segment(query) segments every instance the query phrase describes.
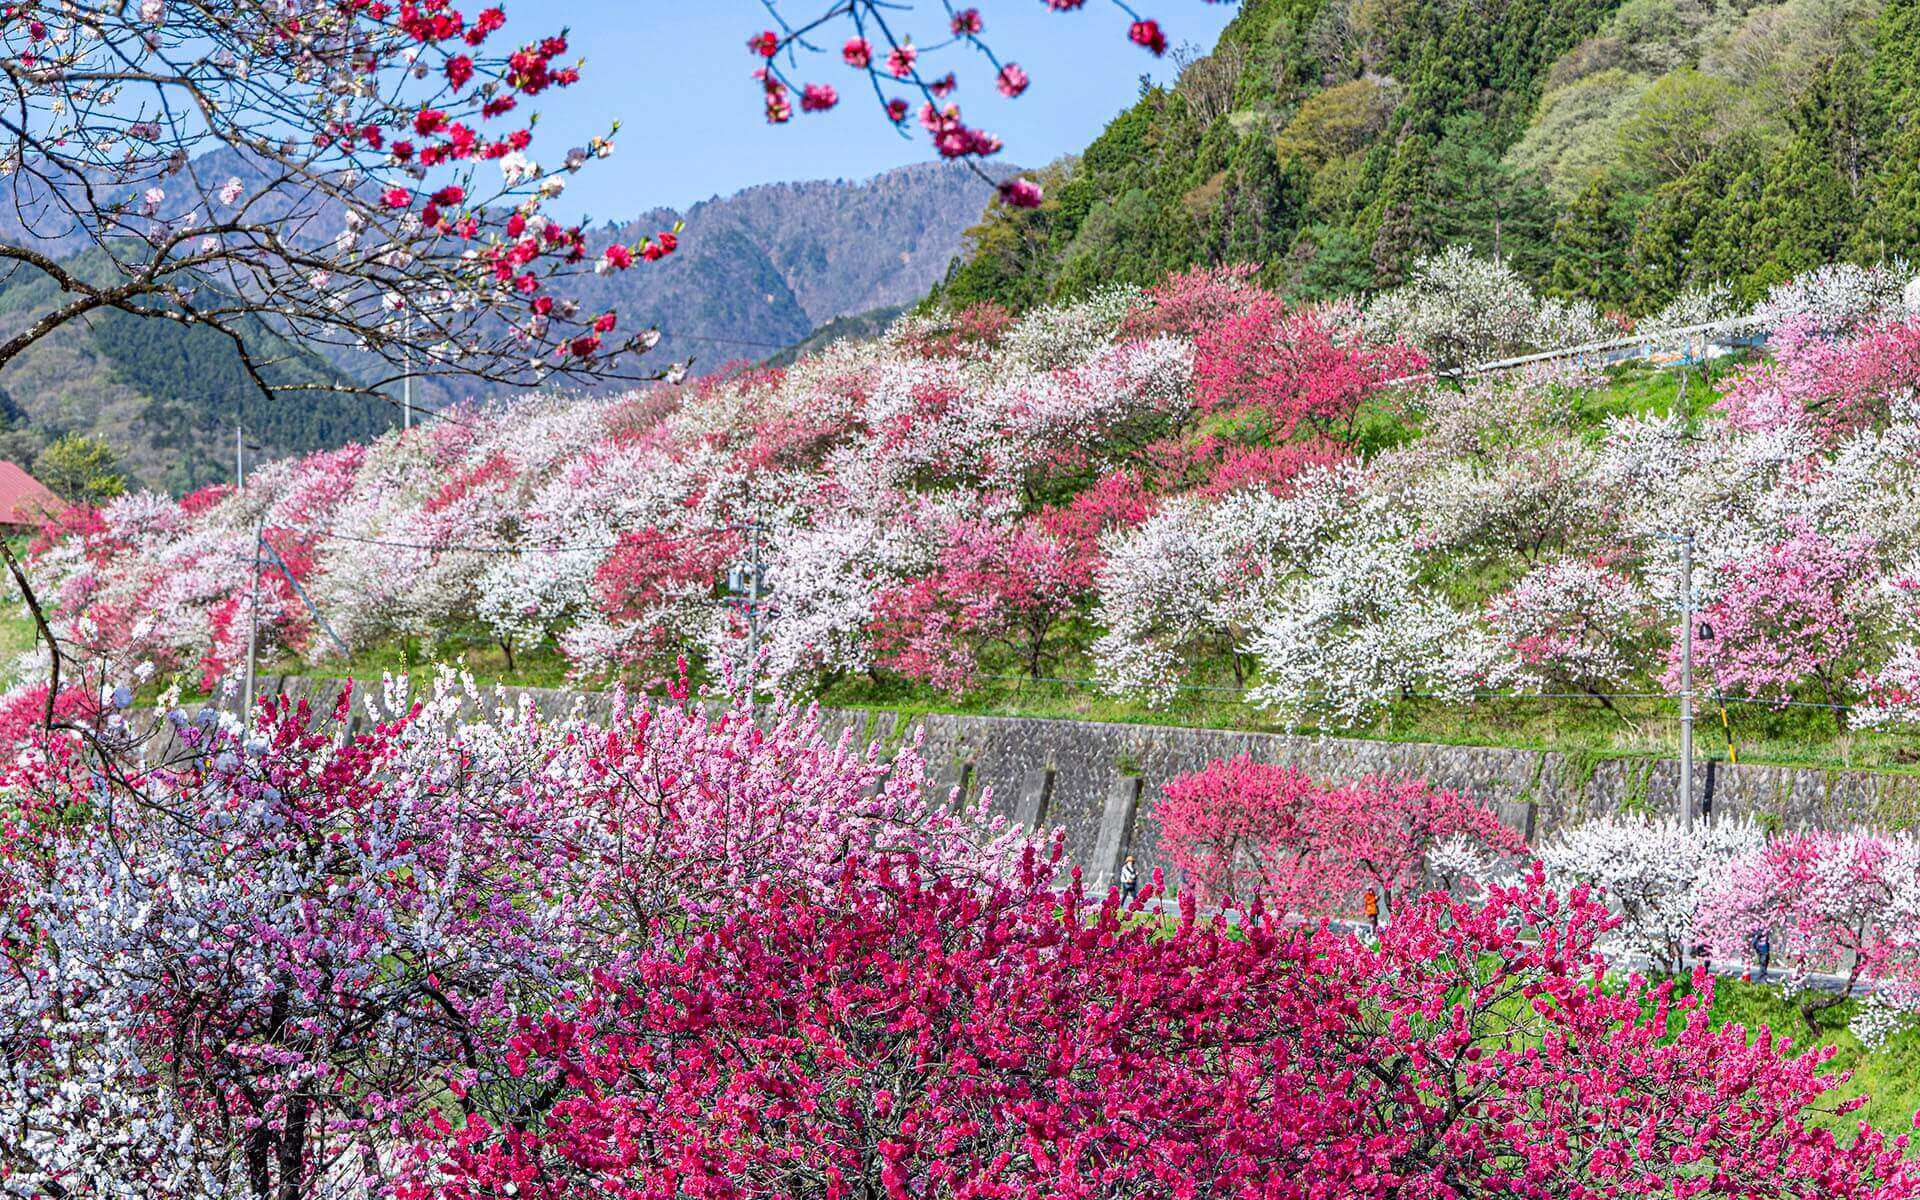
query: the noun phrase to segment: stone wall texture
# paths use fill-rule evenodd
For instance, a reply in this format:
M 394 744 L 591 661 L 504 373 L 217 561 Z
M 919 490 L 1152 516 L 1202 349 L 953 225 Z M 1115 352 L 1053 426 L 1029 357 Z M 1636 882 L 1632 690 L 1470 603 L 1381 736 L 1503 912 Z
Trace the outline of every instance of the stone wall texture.
M 1371 774 L 1411 777 L 1478 795 L 1530 839 L 1589 816 L 1623 809 L 1666 810 L 1676 804 L 1678 761 L 1637 758 L 1586 758 L 1552 751 L 1359 740 L 1063 720 L 934 714 L 906 717 L 890 711 L 834 710 L 825 715 L 830 725 L 897 747 L 923 727 L 929 785 L 975 802 L 990 791 L 992 811 L 1030 826 L 1065 827 L 1069 851 L 1096 887 L 1111 881 L 1126 853 L 1134 853 L 1144 874 L 1159 862 L 1152 808 L 1166 780 L 1218 759 L 1246 753 L 1258 761 L 1293 765 L 1319 778 L 1346 779 Z M 1713 815 L 1752 815 L 1773 827 L 1871 825 L 1898 829 L 1920 823 L 1920 774 L 1718 763 L 1711 770 Z M 589 714 L 604 714 L 612 704 L 608 695 L 535 689 L 506 689 L 511 703 L 526 695 L 544 714 L 561 715 L 582 702 Z M 344 684 L 338 680 L 270 676 L 259 680 L 261 695 L 288 694 L 331 706 Z M 1695 798 L 1706 797 L 1710 771 L 1696 763 Z

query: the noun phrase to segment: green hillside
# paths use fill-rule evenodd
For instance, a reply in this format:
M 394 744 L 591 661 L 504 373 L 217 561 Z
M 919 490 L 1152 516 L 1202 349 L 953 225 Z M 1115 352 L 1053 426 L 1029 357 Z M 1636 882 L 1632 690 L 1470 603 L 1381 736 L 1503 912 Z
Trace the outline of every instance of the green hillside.
M 1263 263 L 1268 284 L 1307 299 L 1394 285 L 1418 256 L 1462 242 L 1508 262 L 1540 288 L 1638 312 L 1651 311 L 1687 287 L 1725 281 L 1746 301 L 1794 273 L 1825 261 L 1920 257 L 1920 0 L 1475 0 L 1249 0 L 1211 55 L 1189 64 L 1173 89 L 1150 88 L 1081 155 L 1044 172 L 1049 199 L 1039 210 L 990 209 L 936 298 L 957 306 L 990 299 L 1017 307 L 1078 295 L 1101 282 L 1151 283 L 1170 269 L 1241 260 Z
M 397 422 L 394 406 L 362 396 L 324 390 L 269 400 L 251 381 L 231 340 L 214 330 L 107 310 L 56 332 L 12 361 L 0 378 L 15 410 L 5 415 L 0 454 L 27 465 L 42 448 L 70 432 L 103 437 L 138 483 L 176 493 L 233 478 L 235 420 L 242 422 L 255 457 L 276 458 L 376 436 Z M 260 329 L 253 344 L 269 378 L 284 383 L 331 383 L 344 377 L 325 360 Z M 28 324 L 54 300 L 55 284 L 45 276 L 22 271 L 0 284 L 0 333 L 11 333 Z M 67 268 L 84 277 L 102 278 L 110 268 L 98 251 L 68 259 Z

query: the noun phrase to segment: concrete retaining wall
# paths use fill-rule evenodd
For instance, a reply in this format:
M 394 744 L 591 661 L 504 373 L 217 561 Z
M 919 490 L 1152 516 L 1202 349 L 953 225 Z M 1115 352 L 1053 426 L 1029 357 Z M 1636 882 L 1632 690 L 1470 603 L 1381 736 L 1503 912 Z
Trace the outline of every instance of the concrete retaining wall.
M 993 810 L 1025 824 L 1065 827 L 1070 852 L 1096 886 L 1110 882 L 1126 852 L 1135 854 L 1145 872 L 1157 863 L 1153 804 L 1167 779 L 1244 752 L 1259 761 L 1292 764 L 1320 778 L 1343 779 L 1373 773 L 1419 778 L 1480 796 L 1514 827 L 1533 838 L 1586 816 L 1622 809 L 1669 809 L 1678 785 L 1678 763 L 1672 760 L 1590 759 L 1546 751 L 1342 739 L 1030 718 L 938 715 L 906 719 L 892 712 L 851 710 L 826 714 L 832 726 L 855 729 L 866 739 L 897 745 L 915 724 L 924 724 L 929 785 L 976 800 L 991 788 Z M 1714 814 L 1751 814 L 1776 827 L 1864 824 L 1900 828 L 1920 822 L 1920 774 L 1721 764 L 1714 769 L 1712 807 Z M 343 685 L 337 680 L 265 677 L 260 693 L 299 695 L 330 707 Z M 529 695 L 544 714 L 561 715 L 581 696 L 547 689 L 509 689 L 509 696 Z M 586 694 L 588 712 L 604 713 L 611 704 L 607 696 Z M 1707 771 L 1696 768 L 1695 794 L 1705 794 Z

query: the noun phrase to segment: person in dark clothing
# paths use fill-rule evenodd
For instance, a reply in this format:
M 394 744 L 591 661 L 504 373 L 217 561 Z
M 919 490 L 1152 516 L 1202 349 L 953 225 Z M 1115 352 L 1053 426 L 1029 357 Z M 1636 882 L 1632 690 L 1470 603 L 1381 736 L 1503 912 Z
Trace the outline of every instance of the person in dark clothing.
M 1131 904 L 1137 896 L 1139 890 L 1138 875 L 1134 857 L 1127 854 L 1119 873 L 1119 880 L 1121 895 L 1124 902 Z
M 1754 932 L 1752 944 L 1759 972 L 1758 977 L 1759 982 L 1765 982 L 1769 970 L 1771 950 L 1770 937 L 1767 930 L 1761 929 Z

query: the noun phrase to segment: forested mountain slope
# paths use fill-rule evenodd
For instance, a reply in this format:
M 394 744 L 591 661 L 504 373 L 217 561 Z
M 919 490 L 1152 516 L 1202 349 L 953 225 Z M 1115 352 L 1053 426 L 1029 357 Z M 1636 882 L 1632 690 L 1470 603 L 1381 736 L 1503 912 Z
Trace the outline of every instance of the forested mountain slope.
M 593 242 L 633 241 L 684 221 L 680 253 L 643 271 L 580 278 L 573 291 L 584 305 L 615 309 L 628 327 L 660 326 L 667 334 L 643 369 L 693 357 L 702 371 L 729 362 L 756 361 L 804 340 L 833 319 L 917 300 L 943 275 L 961 244 L 961 232 L 992 193 L 988 184 L 957 165 L 927 164 L 902 168 L 863 182 L 833 181 L 767 185 L 692 206 L 684 213 L 662 208 L 600 227 Z M 217 333 L 111 313 L 60 331 L 20 356 L 0 377 L 19 412 L 0 415 L 0 454 L 30 463 L 38 449 L 68 431 L 98 434 L 112 445 L 137 483 L 178 493 L 232 478 L 234 425 L 241 421 L 260 458 L 277 457 L 371 439 L 399 422 L 398 406 L 362 397 L 320 395 L 304 401 L 266 400 L 247 380 L 234 349 Z M 107 270 L 103 256 L 85 254 L 51 217 L 29 221 L 34 206 L 0 202 L 0 237 L 59 253 L 71 269 L 85 273 Z M 25 327 L 56 294 L 52 279 L 22 270 L 0 284 L 0 337 Z M 349 353 L 323 358 L 300 348 L 266 346 L 282 370 L 313 381 L 358 378 L 362 367 Z M 251 170 L 239 157 L 227 152 L 195 167 L 210 179 Z M 432 407 L 466 397 L 436 381 L 416 387 L 416 402 Z
M 1365 292 L 1397 284 L 1420 255 L 1461 243 L 1508 262 L 1539 287 L 1637 313 L 1653 311 L 1686 288 L 1726 282 L 1743 302 L 1820 261 L 1873 261 L 1920 254 L 1920 0 L 1485 0 L 1249 0 L 1211 55 L 1188 65 L 1174 89 L 1149 89 L 1078 158 L 1048 169 L 1049 201 L 1031 212 L 994 207 L 970 233 L 971 253 L 939 293 L 956 307 L 988 298 L 1018 307 L 1083 293 L 1099 282 L 1150 283 L 1172 268 L 1235 261 L 1262 262 L 1267 282 L 1298 298 Z

